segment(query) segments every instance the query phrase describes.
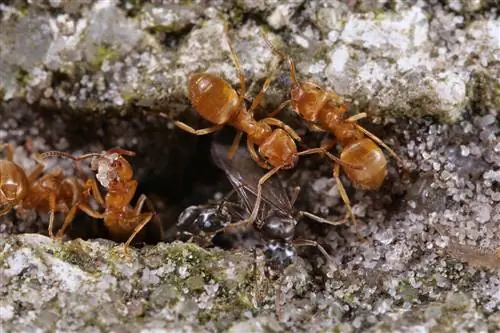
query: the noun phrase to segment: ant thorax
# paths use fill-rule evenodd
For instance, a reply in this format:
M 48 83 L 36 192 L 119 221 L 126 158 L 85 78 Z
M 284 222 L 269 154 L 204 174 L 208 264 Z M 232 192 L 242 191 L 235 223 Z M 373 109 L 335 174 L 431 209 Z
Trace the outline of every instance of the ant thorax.
M 118 174 L 116 168 L 112 166 L 116 160 L 120 158 L 120 155 L 116 153 L 108 154 L 104 154 L 98 157 L 94 157 L 91 162 L 91 167 L 93 170 L 97 170 L 96 177 L 99 182 L 103 187 L 108 188 L 111 181 L 118 179 Z

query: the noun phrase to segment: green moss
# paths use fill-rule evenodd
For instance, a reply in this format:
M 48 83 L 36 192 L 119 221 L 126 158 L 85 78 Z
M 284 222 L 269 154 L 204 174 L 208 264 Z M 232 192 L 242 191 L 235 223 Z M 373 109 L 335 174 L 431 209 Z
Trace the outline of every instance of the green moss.
M 113 46 L 102 44 L 104 45 L 99 45 L 96 50 L 96 52 L 93 59 L 89 61 L 90 66 L 94 69 L 99 69 L 104 62 L 105 61 L 115 61 L 119 59 L 120 57 L 119 53 L 115 50 Z
M 30 77 L 29 72 L 22 68 L 19 68 L 17 73 L 16 80 L 20 85 L 24 87 L 26 85 L 30 82 Z
M 192 276 L 188 278 L 185 283 L 187 287 L 188 287 L 190 291 L 199 291 L 204 289 L 205 282 L 203 278 L 200 276 Z
M 89 273 L 98 273 L 97 266 L 95 260 L 88 253 L 88 249 L 85 249 L 80 241 L 73 241 L 64 243 L 54 254 L 54 257 L 58 258 L 68 263 L 75 265 Z
M 402 280 L 398 286 L 398 294 L 402 296 L 405 301 L 412 302 L 416 299 L 418 295 L 418 291 L 414 288 L 411 285 L 408 280 Z

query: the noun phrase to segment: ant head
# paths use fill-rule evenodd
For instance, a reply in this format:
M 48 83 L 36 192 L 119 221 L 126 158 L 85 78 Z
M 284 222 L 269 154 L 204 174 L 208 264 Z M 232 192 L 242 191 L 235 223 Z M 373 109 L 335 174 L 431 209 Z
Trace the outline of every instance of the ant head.
M 303 82 L 301 83 L 293 83 L 291 90 L 291 96 L 292 104 L 295 110 L 300 116 L 308 121 L 317 122 L 318 112 L 322 107 L 325 102 L 325 98 L 327 96 L 322 88 L 315 84 L 311 82 Z
M 122 150 L 112 149 L 92 159 L 91 164 L 92 170 L 97 171 L 96 177 L 102 185 L 107 188 L 112 184 L 119 181 L 130 181 L 133 177 L 133 171 L 131 166 L 127 160 L 120 154 L 116 151 L 122 152 Z M 128 151 L 123 151 L 130 155 Z
M 297 254 L 295 249 L 293 245 L 288 242 L 281 240 L 270 240 L 266 245 L 264 250 L 265 262 L 265 273 L 267 277 L 271 280 L 276 280 L 283 275 L 284 270 L 295 262 Z
M 280 128 L 276 128 L 272 133 L 259 148 L 259 153 L 272 167 L 276 167 L 280 166 L 284 169 L 291 168 L 297 163 L 298 158 L 296 145 L 292 137 L 287 132 Z
M 24 198 L 30 185 L 24 171 L 18 165 L 8 161 L 0 161 L 0 178 L 3 181 L 0 181 L 0 211 L 8 210 L 18 202 Z M 10 208 L 4 208 L 4 206 L 10 206 Z

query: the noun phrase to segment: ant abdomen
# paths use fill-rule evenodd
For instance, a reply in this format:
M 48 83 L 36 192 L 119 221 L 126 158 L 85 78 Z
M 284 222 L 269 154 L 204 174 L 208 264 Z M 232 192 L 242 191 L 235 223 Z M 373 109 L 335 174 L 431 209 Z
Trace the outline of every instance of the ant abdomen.
M 228 82 L 224 80 L 220 77 L 209 73 L 195 73 L 190 76 L 188 85 L 189 97 L 196 111 L 205 119 L 217 125 L 222 125 L 228 122 L 234 114 L 238 106 L 239 99 L 237 93 Z
M 353 184 L 353 186 L 359 189 L 370 190 L 374 190 L 380 188 L 387 174 L 387 161 L 385 155 L 377 144 L 367 137 L 353 142 L 344 147 L 341 156 L 341 161 L 356 165 L 362 165 L 362 168 L 352 168 L 348 166 L 343 167 L 344 171 Z

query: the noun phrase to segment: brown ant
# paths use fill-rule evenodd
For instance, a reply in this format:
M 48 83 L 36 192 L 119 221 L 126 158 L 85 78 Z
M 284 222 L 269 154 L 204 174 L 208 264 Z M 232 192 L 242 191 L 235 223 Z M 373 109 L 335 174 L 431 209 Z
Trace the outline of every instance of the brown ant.
M 103 219 L 105 225 L 114 239 L 119 240 L 128 239 L 124 244 L 125 251 L 127 251 L 130 244 L 134 238 L 154 216 L 156 212 L 149 212 L 141 213 L 144 203 L 150 204 L 146 196 L 142 193 L 137 201 L 135 208 L 131 206 L 130 203 L 134 196 L 138 185 L 137 181 L 133 179 L 133 171 L 131 165 L 122 155 L 135 156 L 135 152 L 117 148 L 99 153 L 90 153 L 79 156 L 75 156 L 59 151 L 53 151 L 44 153 L 38 156 L 41 160 L 51 157 L 66 157 L 76 161 L 80 161 L 88 158 L 92 158 L 90 165 L 92 170 L 96 172 L 96 177 L 99 182 L 107 191 L 104 199 L 99 189 L 97 182 L 94 178 L 89 178 L 85 185 L 99 205 L 104 208 L 104 212 L 100 213 L 84 203 L 79 203 L 78 208 L 90 216 L 96 219 Z M 59 232 L 62 234 L 69 223 L 64 225 Z
M 340 180 L 340 165 L 342 165 L 344 172 L 355 188 L 366 190 L 376 190 L 381 186 L 387 174 L 387 160 L 379 146 L 385 148 L 400 164 L 404 166 L 403 162 L 395 152 L 374 135 L 357 123 L 357 121 L 368 116 L 365 112 L 346 118 L 347 104 L 343 99 L 334 92 L 325 89 L 309 81 L 299 82 L 296 77 L 295 65 L 292 58 L 277 48 L 264 36 L 264 40 L 274 53 L 287 60 L 289 64 L 292 83 L 290 90 L 290 99 L 282 103 L 270 116 L 274 116 L 288 104 L 292 106 L 293 110 L 304 119 L 312 123 L 312 130 L 332 133 L 341 147 L 340 164 L 335 156 L 325 150 L 334 146 L 334 140 L 324 146 L 326 155 L 335 162 L 333 173 L 340 194 L 347 207 L 347 212 L 351 217 L 354 224 L 356 223 L 347 194 Z
M 318 148 L 297 152 L 297 148 L 294 140 L 301 141 L 300 136 L 290 127 L 281 121 L 271 116 L 260 120 L 255 119 L 253 113 L 255 109 L 260 103 L 270 84 L 276 66 L 271 70 L 260 91 L 253 101 L 248 110 L 245 105 L 245 97 L 246 91 L 245 78 L 239 61 L 232 47 L 227 26 L 225 26 L 225 34 L 231 57 L 237 72 L 240 84 L 239 95 L 227 81 L 216 75 L 208 73 L 195 73 L 190 76 L 188 84 L 189 97 L 194 107 L 200 116 L 216 125 L 202 129 L 195 129 L 180 121 L 174 121 L 178 127 L 190 133 L 197 135 L 209 134 L 219 130 L 227 124 L 239 130 L 227 154 L 231 157 L 239 146 L 242 133 L 247 133 L 247 148 L 252 159 L 261 167 L 265 169 L 271 169 L 258 181 L 258 191 L 254 209 L 248 218 L 240 224 L 253 223 L 256 219 L 261 199 L 262 184 L 281 169 L 288 169 L 295 166 L 299 155 L 304 155 L 323 152 L 324 148 Z M 318 217 L 317 220 L 324 223 L 339 224 Z M 287 105 L 281 104 L 272 114 L 277 113 Z M 347 163 L 332 156 L 337 162 L 342 164 Z M 254 147 L 258 146 L 258 152 Z
M 44 167 L 38 160 L 34 169 L 28 174 L 17 164 L 13 160 L 13 147 L 9 144 L 0 144 L 0 150 L 6 150 L 6 159 L 0 160 L 0 216 L 4 215 L 14 208 L 19 207 L 25 209 L 33 209 L 40 212 L 49 212 L 49 223 L 48 232 L 50 237 L 54 237 L 53 232 L 53 228 L 56 212 L 60 212 L 67 213 L 63 224 L 69 224 L 74 218 L 77 210 L 78 204 L 84 200 L 84 186 L 83 181 L 75 177 L 65 177 L 61 169 L 57 168 L 42 176 Z

